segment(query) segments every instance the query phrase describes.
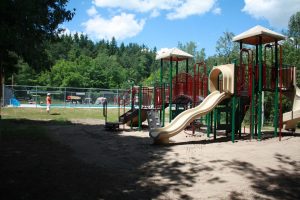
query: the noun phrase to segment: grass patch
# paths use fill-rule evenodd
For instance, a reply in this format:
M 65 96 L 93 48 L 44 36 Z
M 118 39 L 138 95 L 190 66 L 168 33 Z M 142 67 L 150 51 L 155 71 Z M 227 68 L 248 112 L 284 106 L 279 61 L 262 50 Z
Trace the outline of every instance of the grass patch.
M 18 119 L 41 120 L 49 120 L 62 121 L 66 121 L 74 119 L 97 119 L 104 120 L 103 111 L 102 109 L 95 109 L 61 108 L 52 108 L 50 114 L 47 114 L 46 110 L 41 108 L 3 108 L 1 112 L 3 120 L 4 119 Z M 117 121 L 118 117 L 118 109 L 108 109 L 108 121 Z M 120 114 L 123 114 L 123 109 L 121 110 L 120 108 Z

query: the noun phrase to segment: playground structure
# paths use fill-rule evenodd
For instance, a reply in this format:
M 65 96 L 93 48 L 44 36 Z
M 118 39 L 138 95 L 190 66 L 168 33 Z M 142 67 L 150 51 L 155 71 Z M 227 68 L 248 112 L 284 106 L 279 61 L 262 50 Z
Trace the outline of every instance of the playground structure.
M 156 59 L 161 60 L 160 75 L 160 82 L 152 87 L 134 86 L 133 84 L 127 94 L 128 95 L 122 95 L 118 98 L 124 99 L 124 102 L 129 102 L 125 105 L 130 105 L 130 109 L 126 111 L 125 106 L 122 102 L 120 107 L 123 107 L 123 114 L 119 116 L 118 122 L 106 122 L 107 128 L 111 127 L 111 124 L 126 124 L 132 127 L 137 125 L 141 130 L 142 122 L 148 118 L 148 123 L 151 129 L 158 127 L 164 126 L 165 122 L 165 110 L 169 107 L 169 122 L 179 114 L 185 110 L 198 105 L 207 95 L 207 87 L 208 81 L 206 71 L 206 66 L 204 62 L 194 64 L 193 74 L 189 72 L 191 71 L 188 67 L 188 60 L 194 56 L 175 48 L 164 52 L 156 57 Z M 163 83 L 163 60 L 169 62 L 170 66 L 169 78 L 168 83 Z M 179 73 L 179 62 L 185 61 L 185 72 Z M 173 62 L 175 62 L 175 77 L 172 76 L 173 72 L 172 71 Z
M 142 122 L 147 119 L 147 112 L 154 109 L 153 105 L 153 88 L 151 87 L 136 86 L 132 85 L 131 89 L 124 92 L 115 97 L 114 101 L 118 104 L 118 117 L 117 121 L 107 121 L 107 101 L 103 102 L 103 114 L 105 118 L 105 128 L 109 130 L 115 130 L 119 129 L 119 125 L 126 124 L 132 127 L 136 127 L 138 126 L 141 130 Z
M 179 114 L 170 124 L 165 127 L 154 130 L 150 132 L 150 136 L 155 139 L 165 142 L 171 137 L 177 134 L 181 131 L 188 125 L 197 118 L 206 114 L 211 111 L 214 107 L 225 99 L 230 97 L 230 95 L 234 93 L 233 82 L 234 78 L 233 73 L 233 65 L 224 65 L 215 68 L 211 71 L 210 80 L 210 89 L 211 93 L 197 106 L 191 109 L 186 110 L 186 111 Z M 222 86 L 223 92 L 218 91 L 219 85 L 218 79 L 217 77 L 221 71 L 223 75 L 223 79 Z
M 274 32 L 260 26 L 257 26 L 235 37 L 233 40 L 240 43 L 240 56 L 239 61 L 234 64 L 228 65 L 215 66 L 210 73 L 209 78 L 209 83 L 211 94 L 206 97 L 200 105 L 192 109 L 186 111 L 177 116 L 170 124 L 162 128 L 158 128 L 150 130 L 150 137 L 159 142 L 168 142 L 169 138 L 179 133 L 195 119 L 208 113 L 213 111 L 214 125 L 214 137 L 217 128 L 217 117 L 222 111 L 220 105 L 225 105 L 226 122 L 226 126 L 218 129 L 224 129 L 231 134 L 232 142 L 234 142 L 236 133 L 241 137 L 241 124 L 248 109 L 250 113 L 250 128 L 251 138 L 257 135 L 258 140 L 261 140 L 262 116 L 262 91 L 269 91 L 274 93 L 274 136 L 278 136 L 278 124 L 279 126 L 279 138 L 281 138 L 281 132 L 284 123 L 287 130 L 295 130 L 297 124 L 300 120 L 299 114 L 300 106 L 300 92 L 296 85 L 296 67 L 284 67 L 282 63 L 282 48 L 277 42 L 286 38 L 282 35 Z M 293 107 L 291 112 L 282 114 L 282 95 L 288 96 L 293 102 Z M 251 49 L 243 48 L 243 44 L 255 45 L 255 62 L 253 62 L 253 53 Z M 271 53 L 271 59 L 267 60 L 267 53 Z M 264 59 L 262 50 L 264 44 Z M 220 79 L 222 85 L 218 84 Z
M 231 132 L 231 139 L 233 143 L 237 134 L 241 138 L 242 130 L 242 123 L 248 111 L 249 115 L 250 133 L 251 138 L 257 137 L 260 141 L 262 136 L 263 98 L 263 92 L 270 92 L 274 97 L 274 120 L 273 124 L 274 128 L 274 136 L 278 136 L 278 129 L 280 140 L 282 133 L 282 129 L 294 131 L 298 122 L 300 121 L 300 91 L 296 85 L 296 68 L 292 66 L 283 65 L 282 60 L 282 47 L 277 42 L 286 38 L 282 35 L 260 26 L 256 26 L 241 34 L 234 37 L 233 41 L 240 43 L 240 54 L 239 59 L 232 64 L 226 64 L 213 67 L 211 71 L 207 72 L 205 62 L 195 63 L 193 71 L 190 70 L 188 63 L 193 56 L 176 48 L 167 50 L 157 55 L 156 59 L 160 61 L 160 82 L 153 87 L 132 86 L 130 92 L 130 97 L 128 101 L 131 106 L 129 110 L 120 115 L 118 123 L 141 127 L 142 122 L 148 118 L 148 125 L 150 129 L 149 135 L 156 142 L 168 142 L 169 138 L 179 133 L 187 127 L 191 126 L 195 132 L 194 121 L 203 121 L 204 115 L 206 120 L 207 134 L 214 133 L 214 138 L 216 138 L 216 130 L 225 130 L 227 135 Z M 287 97 L 293 102 L 292 111 L 282 114 L 282 100 L 284 94 Z M 168 75 L 168 82 L 163 82 L 163 73 L 167 71 L 164 67 L 164 63 L 168 63 L 169 70 Z M 169 111 L 169 124 L 165 126 L 165 112 L 167 108 Z M 179 65 L 184 68 L 183 61 L 185 61 L 185 71 L 179 73 Z M 255 46 L 251 49 L 245 48 L 243 44 Z M 174 61 L 175 63 L 175 74 L 173 71 Z

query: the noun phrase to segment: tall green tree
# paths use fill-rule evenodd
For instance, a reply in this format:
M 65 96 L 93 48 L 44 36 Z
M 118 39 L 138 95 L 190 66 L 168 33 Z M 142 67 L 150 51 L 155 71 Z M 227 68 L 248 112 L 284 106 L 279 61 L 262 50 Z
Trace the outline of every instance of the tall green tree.
M 224 32 L 222 36 L 218 39 L 216 46 L 216 51 L 219 57 L 219 62 L 221 62 L 228 63 L 233 61 L 231 60 L 238 58 L 238 55 L 239 47 L 237 43 L 232 41 L 234 34 L 231 32 Z
M 300 85 L 300 11 L 290 17 L 289 23 L 288 26 L 288 36 L 289 38 L 283 43 L 283 47 L 284 53 L 283 55 L 284 63 L 292 65 L 296 67 L 297 69 L 296 78 L 296 82 L 299 87 Z
M 193 57 L 192 61 L 188 64 L 192 66 L 195 62 L 199 62 L 204 61 L 206 57 L 205 50 L 204 48 L 201 48 L 199 52 L 198 49 L 197 42 L 191 41 L 184 44 L 180 42 L 178 42 L 178 48 L 192 55 L 193 55 Z M 184 70 L 185 68 L 186 63 L 180 63 L 179 68 L 181 69 L 179 70 Z
M 4 79 L 4 71 L 14 71 L 13 67 L 17 62 L 17 58 L 11 56 L 11 52 L 13 52 L 24 59 L 24 61 L 37 68 L 42 66 L 38 65 L 43 61 L 45 54 L 46 56 L 43 46 L 43 41 L 54 39 L 62 29 L 58 29 L 58 25 L 73 18 L 74 12 L 66 9 L 67 0 L 49 0 L 45 1 L 37 0 L 0 0 L 0 16 L 1 20 L 0 27 L 0 74 L 1 86 Z M 0 88 L 0 98 L 2 93 Z
M 204 48 L 201 48 L 199 52 L 198 47 L 198 46 L 196 42 L 192 41 L 188 42 L 184 44 L 180 42 L 178 42 L 178 48 L 194 56 L 194 60 L 198 62 L 200 61 L 204 61 L 206 57 L 205 50 Z
M 300 41 L 300 11 L 291 16 L 289 21 L 288 28 L 289 29 L 288 32 L 289 37 L 292 38 L 294 44 L 296 49 L 299 49 Z
M 25 62 L 21 59 L 19 59 L 17 65 L 18 69 L 19 68 L 18 72 L 15 76 L 15 82 L 22 85 L 36 85 L 37 81 L 37 75 L 34 69 L 29 66 L 28 63 Z M 13 82 L 12 84 L 14 84 Z
M 9 52 L 14 52 L 21 57 L 32 66 L 39 67 L 39 58 L 45 55 L 43 49 L 43 42 L 46 40 L 50 40 L 55 39 L 58 34 L 63 30 L 57 27 L 58 25 L 73 18 L 74 12 L 66 9 L 66 7 L 68 0 L 49 0 L 45 1 L 37 0 L 2 0 L 0 3 L 0 16 L 1 20 L 0 33 L 0 60 L 2 67 L 6 68 L 10 67 L 10 63 L 6 62 L 9 56 Z
M 194 58 L 196 57 L 197 53 L 197 46 L 196 42 L 193 41 L 189 41 L 191 42 L 188 42 L 184 44 L 180 42 L 179 41 L 177 47 L 182 50 L 194 56 Z

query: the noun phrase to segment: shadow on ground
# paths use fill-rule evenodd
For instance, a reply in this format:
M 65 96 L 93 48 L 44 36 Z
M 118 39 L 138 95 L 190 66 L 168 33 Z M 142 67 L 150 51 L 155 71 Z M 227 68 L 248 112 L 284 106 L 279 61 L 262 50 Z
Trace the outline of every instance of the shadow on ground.
M 280 154 L 276 153 L 274 156 L 279 163 L 276 169 L 270 167 L 263 169 L 257 167 L 251 163 L 237 160 L 228 161 L 226 160 L 218 160 L 214 162 L 222 162 L 224 166 L 231 168 L 237 173 L 251 181 L 251 188 L 253 189 L 252 196 L 253 199 L 280 199 L 291 200 L 300 199 L 300 170 L 300 162 L 293 161 L 290 157 Z M 229 199 L 236 200 L 240 200 L 245 199 L 245 196 L 241 193 L 234 191 L 229 195 Z
M 293 161 L 290 157 L 280 154 L 275 154 L 274 157 L 278 160 L 279 164 L 279 169 L 275 169 L 270 167 L 265 170 L 260 169 L 247 162 L 233 161 L 230 163 L 228 163 L 228 166 L 233 168 L 248 178 L 252 183 L 251 187 L 259 194 L 263 196 L 260 197 L 267 197 L 267 199 L 282 199 L 289 200 L 300 199 L 300 166 L 300 162 Z
M 1 133 L 0 138 L 0 199 L 116 199 L 154 199 L 160 196 L 164 196 L 166 192 L 172 190 L 181 198 L 192 199 L 181 190 L 181 185 L 192 185 L 195 181 L 195 167 L 188 171 L 183 172 L 180 168 L 186 164 L 175 160 L 165 161 L 164 154 L 169 151 L 169 147 L 159 147 L 152 145 L 152 141 L 147 137 L 134 137 L 115 132 L 105 132 L 103 125 L 90 125 L 74 124 L 70 122 L 52 121 L 8 120 L 0 120 L 0 126 Z

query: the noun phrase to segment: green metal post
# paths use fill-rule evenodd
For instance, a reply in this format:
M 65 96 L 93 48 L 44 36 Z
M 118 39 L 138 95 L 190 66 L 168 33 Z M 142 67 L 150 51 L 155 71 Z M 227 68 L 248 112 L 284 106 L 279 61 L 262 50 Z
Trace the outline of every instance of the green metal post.
M 258 90 L 258 113 L 257 111 L 258 117 L 258 138 L 259 142 L 261 140 L 261 136 L 262 120 L 262 69 L 263 65 L 262 50 L 262 39 L 260 35 L 259 38 L 259 50 L 258 54 L 259 60 L 259 67 L 258 71 L 259 71 Z
M 240 115 L 242 110 L 240 110 L 245 108 L 241 108 L 241 97 L 239 94 L 237 99 L 238 107 L 237 105 L 238 109 L 238 115 L 236 116 L 237 118 L 237 122 L 236 122 L 239 128 L 238 130 L 239 138 L 241 137 L 241 117 Z M 240 68 L 236 70 L 243 70 L 242 67 L 243 60 L 242 51 L 241 51 L 243 47 L 243 44 L 241 40 L 240 43 L 240 57 L 239 64 L 235 66 Z M 239 77 L 243 80 L 244 77 Z M 243 83 L 238 83 L 241 84 Z M 241 72 L 240 74 L 242 74 Z
M 177 77 L 178 73 L 178 59 L 177 57 L 176 64 L 176 82 L 175 87 L 176 87 L 175 91 L 175 95 L 178 95 L 178 92 L 177 94 L 178 90 L 177 86 L 178 80 L 178 75 Z M 175 105 L 176 109 L 176 116 L 178 113 L 178 104 Z
M 255 122 L 255 130 L 254 135 L 257 136 L 258 136 L 258 108 L 257 109 L 258 101 L 258 80 L 256 80 L 255 85 L 255 100 L 254 98 L 255 104 L 255 116 L 254 114 L 255 120 L 254 118 Z M 256 62 L 255 69 L 256 76 L 257 78 L 258 74 L 259 63 L 259 47 L 257 43 L 256 46 L 256 59 L 255 57 Z
M 159 84 L 162 88 L 162 83 L 163 77 L 162 72 L 163 74 L 163 59 L 161 59 L 160 62 L 160 80 Z M 161 109 L 160 114 L 160 119 L 162 122 L 162 112 L 163 112 Z M 161 88 L 161 96 L 163 96 L 163 92 Z
M 216 107 L 213 111 L 214 125 L 214 140 L 216 140 L 216 136 L 217 126 L 218 109 Z
M 228 129 L 229 123 L 230 125 L 229 119 L 230 115 L 229 117 L 230 112 L 228 111 L 229 105 L 229 103 L 227 103 L 226 106 L 226 137 L 228 137 Z
M 214 130 L 212 130 L 213 128 L 213 110 L 210 114 L 210 133 Z M 210 134 L 209 135 L 210 138 Z
M 241 128 L 242 130 L 242 124 L 241 126 L 242 123 L 240 114 L 242 113 L 242 109 L 245 109 L 241 107 L 241 97 L 239 96 L 237 100 L 238 100 L 238 106 L 239 112 L 238 117 L 238 121 L 239 131 L 238 129 L 239 133 L 239 138 L 241 138 L 241 132 L 242 134 Z
M 156 93 L 155 90 L 155 84 L 152 86 L 154 86 L 152 92 L 152 100 L 150 101 L 152 101 L 151 105 L 153 105 L 153 109 L 157 108 L 156 107 L 156 104 L 155 99 L 157 99 Z
M 236 97 L 237 96 L 233 95 L 232 102 L 232 112 L 231 110 L 232 114 L 231 112 L 232 119 L 231 119 L 232 121 L 231 126 L 232 124 L 231 129 L 232 134 L 231 137 L 233 144 L 235 140 L 235 115 L 236 107 L 235 109 L 236 105 Z
M 176 72 L 176 77 L 178 74 L 178 60 L 176 60 L 176 70 L 175 68 Z
M 141 123 L 141 119 L 142 105 L 142 85 L 139 85 L 139 110 L 138 117 L 139 131 L 143 130 L 142 129 Z
M 278 43 L 276 40 L 275 45 L 275 73 L 276 71 L 275 78 L 275 98 L 274 105 L 275 103 L 274 107 L 275 111 L 274 116 L 274 136 L 277 137 L 278 120 Z
M 121 97 L 120 99 L 119 89 L 117 89 L 118 105 L 118 119 L 120 119 L 120 105 Z
M 207 119 L 207 137 L 210 137 L 211 127 L 211 112 L 206 115 Z M 209 69 L 207 72 L 209 77 L 210 71 Z M 210 92 L 208 88 L 207 87 L 208 91 L 208 96 L 210 93 Z
M 255 120 L 255 82 L 256 76 L 254 63 L 252 63 L 252 81 L 251 85 L 252 83 L 252 87 L 251 104 L 251 117 L 250 115 L 251 119 L 250 125 L 251 131 L 250 129 L 251 135 L 252 140 L 254 136 Z
M 172 118 L 172 57 L 170 58 L 170 62 L 169 77 L 169 122 L 171 122 Z
M 188 74 L 189 73 L 188 64 L 188 57 L 186 60 L 186 73 Z
M 186 60 L 186 85 L 185 89 L 187 92 L 188 88 L 188 75 L 189 71 L 188 64 L 188 57 Z
M 134 86 L 134 82 L 131 82 L 131 112 L 133 112 L 134 106 L 134 99 L 133 92 Z M 133 121 L 132 117 L 131 120 L 130 125 L 132 131 L 133 128 L 133 124 L 132 126 Z
M 233 144 L 235 140 L 235 133 L 236 127 L 235 116 L 236 112 L 235 114 L 236 108 L 236 98 L 237 92 L 236 88 L 237 82 L 236 76 L 237 78 L 237 69 L 236 60 L 234 63 L 234 92 L 232 100 L 232 105 L 231 118 L 232 116 L 231 122 L 232 120 L 231 126 L 232 124 L 231 129 L 231 137 Z
M 162 121 L 162 127 L 164 127 L 165 123 L 165 83 L 163 83 L 162 88 L 163 93 L 162 98 L 162 118 L 161 123 Z
M 207 120 L 207 137 L 210 137 L 210 127 L 211 129 L 210 124 L 210 114 L 209 112 L 206 116 Z

